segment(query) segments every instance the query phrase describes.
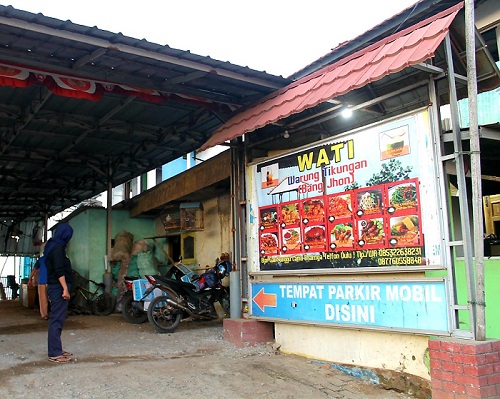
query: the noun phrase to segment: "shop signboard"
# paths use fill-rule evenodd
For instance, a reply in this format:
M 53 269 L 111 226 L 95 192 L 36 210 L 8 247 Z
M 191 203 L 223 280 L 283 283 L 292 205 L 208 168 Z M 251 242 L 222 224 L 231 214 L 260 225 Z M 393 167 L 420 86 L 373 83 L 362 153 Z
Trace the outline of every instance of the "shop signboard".
M 321 282 L 307 283 L 252 283 L 252 316 L 273 321 L 290 321 L 308 324 L 392 330 L 441 335 L 449 335 L 445 281 L 441 280 L 426 280 L 424 281 L 398 281 L 348 282 L 325 283 Z
M 425 110 L 380 124 L 335 137 L 259 163 L 252 166 L 254 188 L 251 214 L 256 238 L 254 249 L 261 271 L 333 268 L 427 267 L 442 268 L 442 238 L 438 208 L 436 175 L 428 112 Z

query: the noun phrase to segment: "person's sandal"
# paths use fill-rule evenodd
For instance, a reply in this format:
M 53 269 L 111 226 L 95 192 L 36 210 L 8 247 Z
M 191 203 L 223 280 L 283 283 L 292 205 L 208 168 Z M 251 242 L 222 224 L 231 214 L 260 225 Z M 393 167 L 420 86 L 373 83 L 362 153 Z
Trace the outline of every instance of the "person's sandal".
M 71 362 L 71 358 L 61 355 L 62 356 L 49 357 L 48 360 L 52 362 L 59 363 L 66 363 Z
M 67 357 L 73 356 L 73 354 L 69 352 L 65 351 L 63 351 L 62 356 Z

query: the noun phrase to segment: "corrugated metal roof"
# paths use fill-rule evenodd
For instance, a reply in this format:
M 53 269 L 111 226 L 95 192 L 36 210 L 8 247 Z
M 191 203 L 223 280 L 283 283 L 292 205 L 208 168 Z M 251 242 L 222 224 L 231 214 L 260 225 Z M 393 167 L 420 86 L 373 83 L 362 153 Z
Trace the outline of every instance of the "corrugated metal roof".
M 248 105 L 292 81 L 212 58 L 118 34 L 0 5 L 0 118 L 0 219 L 14 223 L 26 219 L 41 220 L 106 190 L 108 177 L 114 187 L 197 149 L 237 108 Z M 77 88 L 96 87 L 102 95 L 83 95 Z M 9 75 L 13 66 L 21 71 L 17 79 Z M 159 102 L 149 96 L 133 94 L 154 92 Z
M 388 75 L 402 70 L 408 67 L 419 63 L 434 56 L 434 52 L 445 37 L 453 20 L 463 4 L 459 4 L 419 23 L 386 38 L 341 60 L 299 80 L 268 96 L 256 105 L 235 115 L 214 133 L 211 137 L 199 150 L 202 150 L 235 138 L 327 101 L 378 80 Z

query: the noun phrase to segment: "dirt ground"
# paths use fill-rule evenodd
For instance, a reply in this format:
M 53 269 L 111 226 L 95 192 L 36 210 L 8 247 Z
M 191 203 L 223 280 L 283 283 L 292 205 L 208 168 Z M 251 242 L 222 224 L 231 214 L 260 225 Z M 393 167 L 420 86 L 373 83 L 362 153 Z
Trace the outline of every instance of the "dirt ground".
M 149 323 L 138 325 L 128 324 L 119 313 L 104 317 L 82 315 L 68 317 L 63 334 L 64 349 L 72 352 L 74 360 L 67 364 L 50 363 L 47 358 L 47 321 L 42 320 L 36 311 L 22 306 L 16 301 L 0 301 L 0 390 L 2 398 L 83 398 L 139 399 L 144 398 L 198 398 L 211 397 L 236 399 L 261 398 L 407 399 L 412 397 L 346 374 L 324 363 L 296 356 L 282 354 L 270 344 L 240 349 L 223 340 L 222 322 L 184 322 L 174 334 L 157 334 Z

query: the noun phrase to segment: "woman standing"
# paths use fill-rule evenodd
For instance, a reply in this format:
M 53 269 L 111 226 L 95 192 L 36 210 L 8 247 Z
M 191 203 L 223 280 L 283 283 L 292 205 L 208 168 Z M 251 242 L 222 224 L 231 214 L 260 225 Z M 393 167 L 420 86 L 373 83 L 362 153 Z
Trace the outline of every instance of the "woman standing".
M 71 285 L 74 279 L 70 261 L 66 254 L 66 246 L 72 237 L 73 233 L 72 227 L 64 223 L 58 226 L 53 237 L 47 241 L 44 250 L 45 262 L 47 269 L 47 291 L 51 308 L 48 331 L 48 351 L 49 361 L 60 363 L 66 363 L 71 361 L 71 353 L 64 351 L 62 347 L 61 335 L 64 323 L 67 316 Z

